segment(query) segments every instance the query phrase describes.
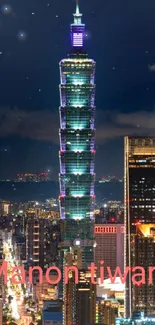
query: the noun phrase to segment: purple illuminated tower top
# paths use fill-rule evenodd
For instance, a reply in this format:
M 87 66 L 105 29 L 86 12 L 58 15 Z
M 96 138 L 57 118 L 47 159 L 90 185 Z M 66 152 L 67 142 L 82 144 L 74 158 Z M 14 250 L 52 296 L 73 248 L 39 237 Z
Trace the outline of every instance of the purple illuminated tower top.
M 74 22 L 75 23 L 71 24 L 71 36 L 72 46 L 75 48 L 79 48 L 83 47 L 84 34 L 85 30 L 85 24 L 82 24 L 82 15 L 79 11 L 79 7 L 78 0 L 77 0 L 76 5 L 76 13 L 74 15 Z

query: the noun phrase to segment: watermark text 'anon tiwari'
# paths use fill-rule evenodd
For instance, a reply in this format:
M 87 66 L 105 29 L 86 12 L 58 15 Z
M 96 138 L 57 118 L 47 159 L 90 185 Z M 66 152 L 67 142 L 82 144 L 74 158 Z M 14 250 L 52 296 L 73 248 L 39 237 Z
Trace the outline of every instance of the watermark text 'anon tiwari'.
M 126 267 L 123 275 L 119 266 L 117 266 L 115 272 L 112 272 L 110 267 L 104 267 L 104 261 L 100 261 L 99 272 L 100 276 L 100 284 L 104 284 L 104 274 L 106 269 L 108 276 L 112 285 L 116 283 L 116 278 L 119 277 L 122 284 L 126 284 L 125 283 L 129 275 L 130 275 L 132 283 L 137 286 L 145 285 L 146 283 L 153 284 L 153 272 L 155 271 L 155 267 L 151 266 L 148 267 L 147 272 L 144 268 L 140 266 L 136 266 L 132 268 Z M 0 268 L 0 276 L 2 276 L 4 284 L 7 284 L 8 281 L 10 281 L 14 284 L 24 284 L 28 282 L 31 284 L 33 283 L 33 276 L 37 271 L 39 278 L 39 283 L 42 284 L 43 282 L 43 271 L 40 266 L 30 267 L 26 272 L 23 266 L 16 266 L 12 268 L 10 273 L 10 267 L 9 262 L 4 260 Z M 55 285 L 59 283 L 62 279 L 62 273 L 60 269 L 55 266 L 51 266 L 46 270 L 45 275 L 46 281 L 50 284 Z M 74 280 L 77 285 L 79 281 L 79 269 L 75 266 L 65 266 L 64 271 L 64 283 L 68 285 L 69 278 L 69 274 L 71 271 L 74 272 Z M 96 278 L 96 274 L 97 268 L 94 263 L 91 263 L 89 267 L 88 266 L 88 271 L 90 271 L 91 277 L 91 284 L 97 284 Z M 51 276 L 51 271 L 56 273 L 55 277 Z M 146 279 L 146 272 L 148 277 Z

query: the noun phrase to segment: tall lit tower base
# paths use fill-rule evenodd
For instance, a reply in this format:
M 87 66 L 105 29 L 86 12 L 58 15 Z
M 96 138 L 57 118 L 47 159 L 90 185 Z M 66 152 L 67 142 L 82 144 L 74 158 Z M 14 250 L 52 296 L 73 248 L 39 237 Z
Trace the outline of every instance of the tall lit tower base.
M 85 26 L 82 22 L 82 15 L 79 11 L 79 6 L 77 1 L 76 10 L 74 17 L 74 22 L 70 27 L 72 48 L 66 59 L 63 59 L 60 63 L 60 75 L 61 79 L 60 90 L 60 126 L 61 124 L 60 133 L 60 212 L 62 223 L 62 257 L 64 265 L 68 264 L 77 265 L 79 269 L 86 269 L 93 260 L 93 230 L 94 208 L 94 183 L 95 177 L 94 170 L 95 148 L 95 131 L 94 127 L 95 109 L 94 103 L 95 99 L 95 86 L 94 82 L 95 72 L 95 62 L 89 58 L 83 47 L 85 32 Z M 64 300 L 68 299 L 64 291 Z M 70 253 L 71 258 L 67 259 Z

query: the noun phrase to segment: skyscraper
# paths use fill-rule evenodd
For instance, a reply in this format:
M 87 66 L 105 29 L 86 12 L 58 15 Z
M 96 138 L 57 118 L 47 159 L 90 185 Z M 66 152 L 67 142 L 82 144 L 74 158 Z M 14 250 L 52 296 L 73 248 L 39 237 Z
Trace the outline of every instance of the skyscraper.
M 82 270 L 82 268 L 79 272 L 79 283 L 75 285 L 75 281 L 73 272 L 70 273 L 69 281 L 67 285 L 66 284 L 65 306 L 65 311 L 64 324 L 69 325 L 67 324 L 78 325 L 85 325 L 94 324 L 96 320 L 95 318 L 96 316 L 96 285 L 92 284 L 91 277 L 91 272 L 87 270 Z
M 38 211 L 36 210 L 29 210 L 28 212 L 27 210 L 26 225 L 26 255 L 27 265 L 30 266 L 40 266 L 44 271 L 50 266 L 52 262 L 56 260 L 57 246 L 57 235 L 55 231 L 54 233 L 54 226 L 52 225 L 52 221 L 49 219 L 44 218 L 38 215 Z M 54 243 L 54 238 L 55 240 L 55 246 Z
M 124 265 L 123 261 L 124 253 L 124 225 L 122 224 L 95 224 L 94 229 L 94 234 L 95 238 L 96 246 L 94 250 L 94 254 L 95 264 L 98 268 L 97 269 L 97 275 L 99 278 L 100 274 L 100 261 L 104 260 L 104 278 L 108 278 L 109 276 L 107 272 L 107 267 L 111 267 L 112 274 L 114 274 L 116 267 L 119 266 L 122 273 L 123 275 L 124 271 Z
M 77 1 L 76 8 L 76 12 L 74 15 L 74 22 L 70 25 L 71 39 L 71 50 L 67 57 L 60 62 L 60 75 L 61 79 L 60 90 L 60 176 L 60 216 L 64 223 L 62 241 L 63 248 L 67 250 L 72 246 L 78 247 L 82 247 L 83 261 L 83 268 L 87 267 L 93 259 L 93 241 L 94 195 L 94 184 L 95 176 L 94 171 L 95 147 L 95 131 L 94 127 L 95 109 L 95 86 L 94 82 L 95 72 L 95 64 L 94 60 L 88 58 L 87 54 L 84 50 L 85 26 L 82 22 L 82 15 L 79 10 L 79 6 Z
M 26 257 L 28 265 L 29 266 L 39 266 L 43 268 L 44 269 L 46 263 L 45 262 L 45 253 L 46 249 L 45 242 L 45 229 L 44 220 L 38 218 L 37 216 L 33 215 L 33 217 L 29 218 L 28 218 L 26 226 Z
M 135 260 L 139 261 L 134 254 L 144 254 L 145 249 L 143 248 L 146 246 L 141 244 L 137 250 L 135 251 L 132 246 L 133 237 L 136 237 L 136 224 L 155 224 L 155 138 L 151 138 L 147 137 L 143 138 L 139 137 L 125 137 L 125 173 L 124 177 L 125 203 L 125 250 L 124 254 L 125 260 L 125 266 L 129 266 L 132 267 Z M 131 316 L 133 311 L 136 310 L 135 299 L 136 297 L 134 295 L 137 291 L 133 290 L 133 287 L 131 279 L 131 273 L 129 273 L 128 281 L 127 279 L 126 284 L 126 316 Z M 149 295 L 153 293 L 148 290 L 146 299 L 150 300 L 149 299 Z M 139 233 L 138 236 L 142 236 L 142 242 L 144 242 L 144 235 Z M 150 296 L 151 300 L 153 298 Z M 140 289 L 139 292 L 140 295 Z
M 154 267 L 155 263 L 155 224 L 142 224 L 138 223 L 136 227 L 136 235 L 131 235 L 132 264 L 138 266 L 136 265 L 142 266 L 145 270 L 145 276 L 149 280 L 149 273 L 148 268 L 149 266 Z M 134 299 L 134 304 L 133 304 L 134 311 L 138 312 L 144 312 L 145 315 L 155 315 L 155 290 L 154 286 L 155 280 L 155 276 L 154 271 L 152 275 L 152 280 L 153 284 L 149 284 L 148 280 L 146 281 L 145 285 L 141 285 L 143 284 L 133 286 L 133 290 L 132 291 Z

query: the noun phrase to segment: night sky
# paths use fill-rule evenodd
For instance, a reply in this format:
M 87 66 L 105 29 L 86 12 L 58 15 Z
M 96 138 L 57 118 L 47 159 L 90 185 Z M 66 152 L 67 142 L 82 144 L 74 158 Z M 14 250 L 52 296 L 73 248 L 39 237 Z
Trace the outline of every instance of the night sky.
M 0 178 L 13 177 L 16 173 L 25 172 L 46 171 L 50 168 L 52 178 L 56 180 L 59 169 L 58 153 L 59 145 L 58 131 L 59 125 L 59 115 L 58 111 L 59 103 L 59 61 L 66 56 L 70 48 L 69 24 L 73 21 L 72 13 L 75 12 L 75 0 L 11 0 L 7 3 L 1 0 L 0 9 Z M 109 174 L 123 176 L 123 135 L 155 135 L 154 129 L 155 125 L 155 0 L 80 0 L 80 10 L 83 14 L 83 20 L 86 24 L 87 34 L 85 45 L 90 57 L 96 60 L 97 64 L 96 71 L 96 104 L 97 108 L 96 119 L 97 136 L 96 140 L 97 146 L 96 169 L 98 178 Z

